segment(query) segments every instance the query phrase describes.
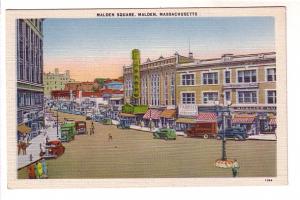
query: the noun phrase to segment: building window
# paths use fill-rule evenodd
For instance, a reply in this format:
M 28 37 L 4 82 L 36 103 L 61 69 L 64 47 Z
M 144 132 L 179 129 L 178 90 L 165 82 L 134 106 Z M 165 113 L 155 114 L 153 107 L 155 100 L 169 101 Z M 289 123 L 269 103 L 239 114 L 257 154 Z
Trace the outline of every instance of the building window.
M 172 105 L 175 105 L 175 75 L 173 72 L 171 75 L 171 82 L 170 86 L 171 94 L 171 99 Z
M 182 93 L 182 104 L 195 104 L 195 93 Z
M 225 71 L 225 83 L 230 83 L 231 82 L 230 71 Z
M 257 91 L 239 91 L 238 94 L 238 103 L 245 104 L 251 104 L 255 103 L 256 105 L 257 101 Z
M 267 69 L 267 81 L 276 81 L 276 68 L 269 68 L 271 69 Z
M 169 103 L 168 98 L 169 98 L 168 94 L 169 96 L 168 91 L 168 76 L 166 72 L 165 78 L 165 82 L 164 86 L 165 92 L 164 90 L 165 96 L 165 105 L 168 105 Z
M 183 74 L 182 77 L 182 85 L 194 85 L 194 74 Z
M 203 84 L 207 85 L 210 84 L 218 84 L 218 74 L 217 72 L 214 72 L 210 73 L 203 73 L 202 77 L 203 81 Z
M 226 102 L 231 101 L 231 92 L 229 91 L 225 91 L 225 100 Z
M 276 104 L 276 91 L 274 90 L 270 90 L 268 91 L 267 92 L 267 103 L 270 104 Z
M 204 92 L 203 95 L 203 103 L 206 104 L 210 103 L 211 102 L 218 101 L 218 92 Z
M 257 78 L 256 77 L 256 70 L 245 70 L 243 71 L 238 71 L 238 82 L 241 83 L 247 83 L 256 82 Z

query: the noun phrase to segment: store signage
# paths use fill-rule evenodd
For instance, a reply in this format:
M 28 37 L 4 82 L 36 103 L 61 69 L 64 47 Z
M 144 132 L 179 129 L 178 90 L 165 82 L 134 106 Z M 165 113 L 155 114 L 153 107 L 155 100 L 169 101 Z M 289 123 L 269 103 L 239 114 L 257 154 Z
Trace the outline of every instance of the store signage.
M 276 111 L 276 106 L 233 106 L 232 108 L 237 111 Z
M 250 88 L 258 88 L 258 83 L 241 83 L 243 84 L 237 83 L 239 84 L 227 84 L 223 85 L 223 88 L 226 89 L 235 89 Z
M 198 106 L 195 104 L 179 104 L 178 107 L 178 114 L 182 116 L 196 116 L 198 113 Z
M 133 75 L 132 77 L 133 81 L 133 92 L 132 96 L 135 100 L 136 99 L 140 98 L 140 51 L 137 49 L 133 49 L 132 52 L 132 57 Z

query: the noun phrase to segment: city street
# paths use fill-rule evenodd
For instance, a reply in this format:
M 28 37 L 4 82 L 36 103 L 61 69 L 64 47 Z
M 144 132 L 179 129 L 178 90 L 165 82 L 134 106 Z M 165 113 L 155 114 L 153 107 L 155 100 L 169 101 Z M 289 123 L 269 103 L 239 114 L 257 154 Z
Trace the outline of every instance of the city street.
M 210 139 L 186 138 L 182 136 L 178 136 L 176 141 L 169 141 L 154 139 L 150 133 L 141 131 L 126 129 L 119 129 L 113 125 L 103 125 L 94 121 L 95 127 L 95 135 L 77 135 L 73 141 L 63 144 L 66 148 L 65 153 L 59 158 L 47 161 L 49 178 L 59 179 L 78 178 L 153 178 L 176 177 L 180 178 L 187 177 L 228 177 L 232 176 L 231 169 L 222 169 L 214 166 L 215 160 L 221 158 L 221 141 Z M 227 157 L 230 159 L 237 159 L 240 165 L 240 170 L 239 177 L 269 177 L 276 176 L 276 141 L 265 141 L 250 140 L 246 141 L 227 141 Z M 59 118 L 67 118 L 77 120 L 86 120 L 83 116 L 59 113 Z M 18 172 L 18 178 L 27 178 L 27 172 L 25 167 Z M 112 142 L 107 138 L 110 133 L 112 136 Z M 90 126 L 91 120 L 86 125 Z

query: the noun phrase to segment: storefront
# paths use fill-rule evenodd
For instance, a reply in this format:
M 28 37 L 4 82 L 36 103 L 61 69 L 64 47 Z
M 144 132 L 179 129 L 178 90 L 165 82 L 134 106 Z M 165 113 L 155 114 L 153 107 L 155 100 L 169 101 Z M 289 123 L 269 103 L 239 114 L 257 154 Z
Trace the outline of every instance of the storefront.
M 26 141 L 27 143 L 27 140 L 31 131 L 32 131 L 30 127 L 29 127 L 24 124 L 20 124 L 19 126 L 18 124 L 17 131 L 17 137 L 18 141 Z
M 160 114 L 161 116 L 162 111 L 161 111 L 157 109 L 148 109 L 148 110 L 143 117 L 144 124 L 146 127 L 150 127 L 151 123 L 153 123 L 154 127 L 159 128 L 157 127 L 161 127 Z
M 132 124 L 136 124 L 136 116 L 132 114 L 124 113 L 119 113 L 119 116 L 120 120 L 124 120 L 127 122 L 125 123 Z
M 160 116 L 161 120 L 162 127 L 171 128 L 175 128 L 176 120 L 175 122 L 176 116 L 176 110 L 174 109 L 165 109 L 161 114 Z
M 245 129 L 248 135 L 253 135 L 258 134 L 257 129 L 256 119 L 256 115 L 244 114 L 235 114 L 232 119 L 232 126 L 235 126 L 240 127 Z
M 177 119 L 176 122 L 176 131 L 185 131 L 186 129 L 191 127 L 193 123 L 194 125 L 196 122 L 197 124 L 196 119 L 195 117 L 187 118 L 181 117 Z

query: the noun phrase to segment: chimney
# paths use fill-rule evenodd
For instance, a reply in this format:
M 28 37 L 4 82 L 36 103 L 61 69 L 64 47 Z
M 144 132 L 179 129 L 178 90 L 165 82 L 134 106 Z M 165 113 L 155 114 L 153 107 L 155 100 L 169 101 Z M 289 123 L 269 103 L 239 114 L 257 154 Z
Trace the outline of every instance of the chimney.
M 58 75 L 59 73 L 59 69 L 57 68 L 55 68 L 55 75 Z

